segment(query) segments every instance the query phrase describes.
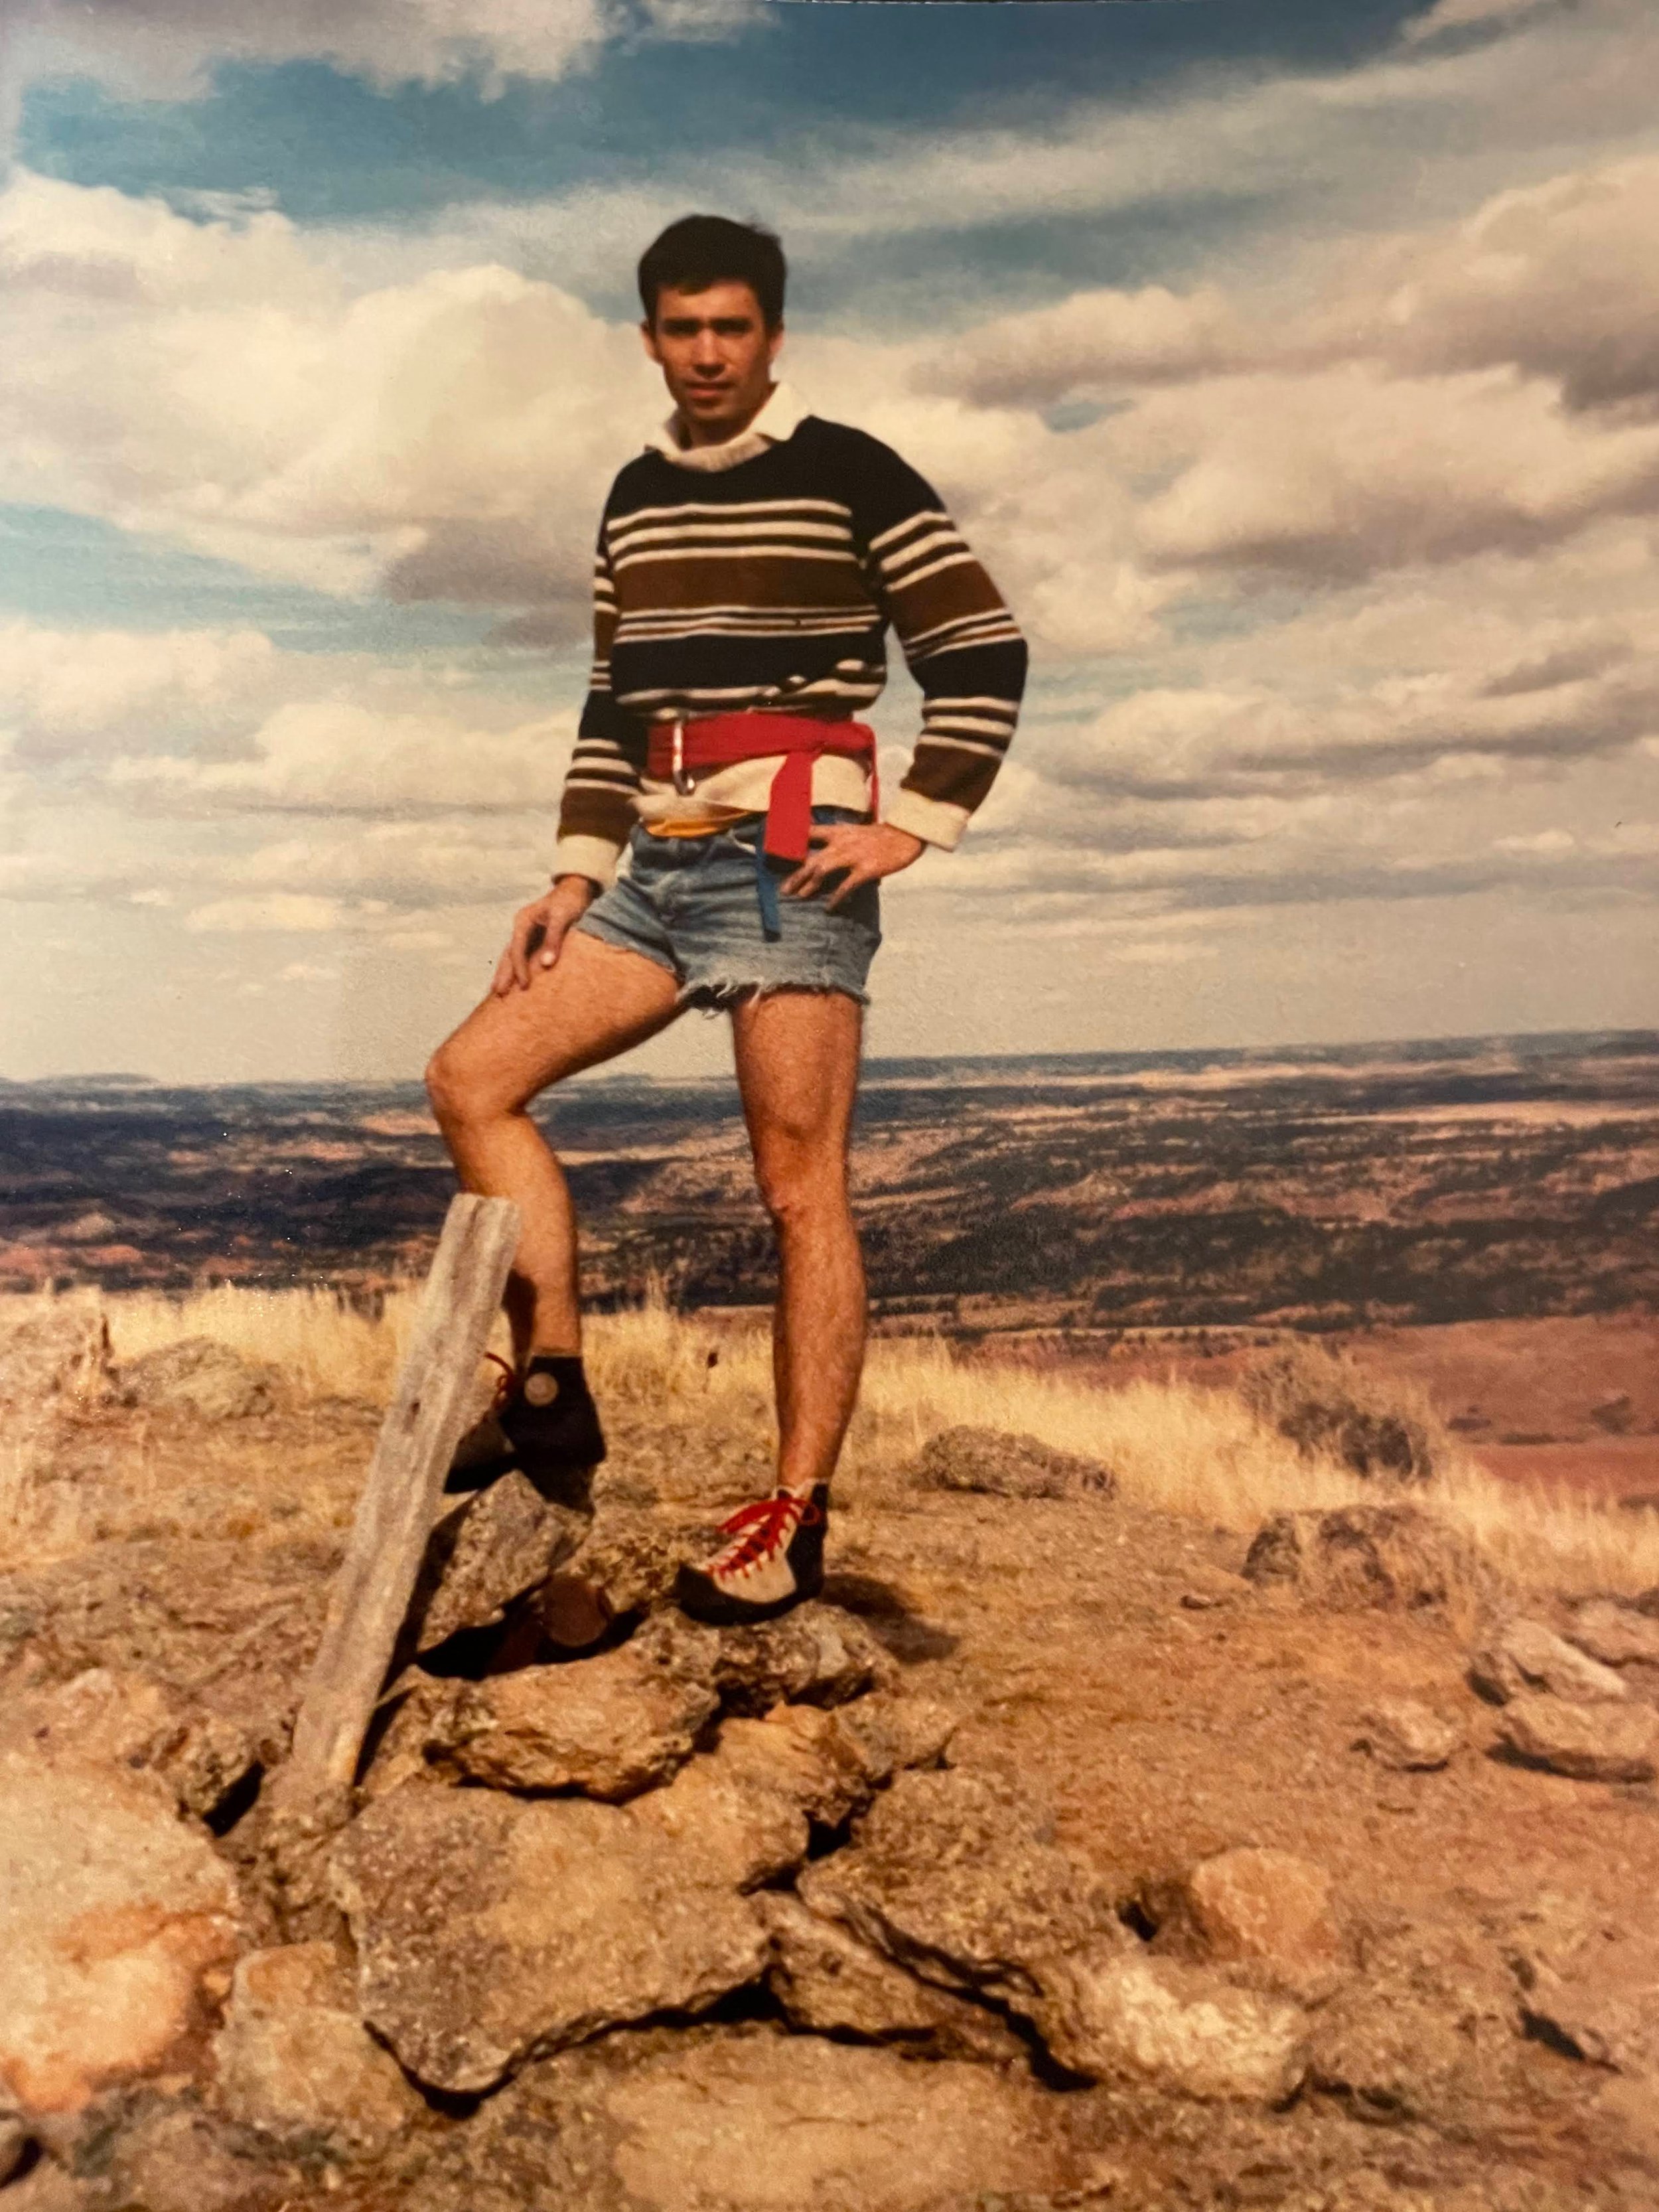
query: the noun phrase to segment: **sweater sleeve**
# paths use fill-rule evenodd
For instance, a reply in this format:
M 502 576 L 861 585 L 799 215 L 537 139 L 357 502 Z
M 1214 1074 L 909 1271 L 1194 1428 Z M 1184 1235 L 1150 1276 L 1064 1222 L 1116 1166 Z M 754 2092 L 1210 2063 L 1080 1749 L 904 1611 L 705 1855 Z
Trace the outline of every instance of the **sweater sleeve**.
M 932 487 L 895 453 L 872 441 L 870 463 L 862 475 L 857 524 L 868 579 L 923 695 L 922 724 L 910 764 L 884 816 L 888 821 L 930 843 L 952 848 L 993 783 L 1013 734 L 1026 676 L 1027 649 L 1024 637 L 991 578 L 967 545 Z
M 553 875 L 582 874 L 605 888 L 614 878 L 618 857 L 635 821 L 634 800 L 641 787 L 637 762 L 639 728 L 636 720 L 617 705 L 611 690 L 610 655 L 618 619 L 615 580 L 602 520 L 595 560 L 593 590 L 593 653 L 590 679 L 571 763 L 563 783 Z

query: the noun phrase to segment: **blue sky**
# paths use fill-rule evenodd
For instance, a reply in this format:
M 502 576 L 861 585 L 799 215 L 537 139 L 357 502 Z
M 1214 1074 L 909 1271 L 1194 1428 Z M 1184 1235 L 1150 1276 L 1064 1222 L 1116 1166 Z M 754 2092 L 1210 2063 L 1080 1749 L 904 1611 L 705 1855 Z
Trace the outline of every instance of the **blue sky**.
M 959 855 L 932 857 L 893 888 L 872 1042 L 884 1051 L 1159 1046 L 1652 1022 L 1659 714 L 1654 517 L 1659 501 L 1659 380 L 1650 248 L 1659 200 L 1658 27 L 1639 0 L 1140 0 L 1114 5 L 828 5 L 763 0 L 363 0 L 322 9 L 311 0 L 25 0 L 4 52 L 11 128 L 0 203 L 0 893 L 23 981 L 0 1026 L 0 1073 L 129 1065 L 190 1076 L 410 1073 L 482 983 L 507 915 L 539 880 L 582 681 L 582 575 L 598 499 L 661 404 L 633 333 L 632 261 L 659 224 L 694 204 L 776 222 L 793 261 L 787 373 L 818 407 L 888 436 L 935 480 L 1031 632 L 1034 685 L 1016 756 Z M 652 1066 L 705 1067 L 724 1048 L 701 1023 L 653 1047 Z M 878 719 L 898 771 L 915 696 L 900 669 Z M 527 613 L 546 647 L 501 642 Z

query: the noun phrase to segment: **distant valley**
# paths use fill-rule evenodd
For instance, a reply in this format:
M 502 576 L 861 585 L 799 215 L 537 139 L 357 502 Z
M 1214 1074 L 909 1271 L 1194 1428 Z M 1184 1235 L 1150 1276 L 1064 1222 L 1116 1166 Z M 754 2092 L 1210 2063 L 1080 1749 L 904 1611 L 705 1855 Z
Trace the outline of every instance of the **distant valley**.
M 1652 1310 L 1659 1297 L 1659 1033 L 1645 1032 L 1241 1052 L 871 1062 L 856 1135 L 857 1198 L 878 1310 L 889 1326 L 933 1325 L 957 1333 L 1052 1331 L 1091 1338 L 1125 1330 L 1296 1327 L 1330 1329 Z M 94 1281 L 112 1289 L 326 1280 L 363 1296 L 424 1266 L 453 1183 L 416 1085 L 263 1085 L 174 1088 L 117 1077 L 0 1085 L 0 1289 Z M 770 1235 L 751 1188 L 737 1095 L 727 1082 L 667 1083 L 623 1076 L 573 1085 L 543 1113 L 569 1166 L 586 1234 L 585 1274 L 592 1296 L 616 1304 L 658 1284 L 692 1308 L 750 1306 L 771 1296 Z

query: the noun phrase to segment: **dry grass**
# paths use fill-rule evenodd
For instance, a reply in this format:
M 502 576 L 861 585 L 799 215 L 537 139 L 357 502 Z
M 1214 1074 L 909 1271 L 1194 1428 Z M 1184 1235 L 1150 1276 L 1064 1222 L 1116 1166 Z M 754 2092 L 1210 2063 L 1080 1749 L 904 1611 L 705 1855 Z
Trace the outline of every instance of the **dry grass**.
M 845 1464 L 854 1495 L 861 1475 L 906 1458 L 939 1429 L 963 1423 L 1032 1434 L 1051 1446 L 1106 1462 L 1128 1500 L 1249 1534 L 1272 1512 L 1373 1503 L 1401 1492 L 1358 1477 L 1328 1453 L 1294 1445 L 1239 1395 L 1140 1379 L 1115 1389 L 959 1357 L 940 1339 L 920 1338 L 874 1343 Z M 203 1335 L 280 1367 L 301 1397 L 386 1400 L 414 1316 L 416 1290 L 390 1293 L 378 1318 L 365 1317 L 323 1289 L 264 1291 L 226 1286 L 176 1301 L 149 1293 L 112 1297 L 105 1304 L 116 1358 L 125 1360 L 185 1336 Z M 1505 1581 L 1551 1591 L 1638 1590 L 1659 1583 L 1659 1525 L 1587 1498 L 1554 1497 L 1498 1483 L 1441 1431 L 1432 1483 L 1405 1491 L 1468 1533 Z M 595 1317 L 589 1326 L 588 1361 L 601 1401 L 672 1419 L 710 1415 L 729 1428 L 769 1422 L 770 1348 L 763 1325 L 714 1328 L 672 1312 L 659 1297 L 636 1310 Z M 66 1510 L 19 1462 L 0 1461 L 0 1507 L 15 1523 Z M 34 1299 L 7 1304 L 39 1310 Z

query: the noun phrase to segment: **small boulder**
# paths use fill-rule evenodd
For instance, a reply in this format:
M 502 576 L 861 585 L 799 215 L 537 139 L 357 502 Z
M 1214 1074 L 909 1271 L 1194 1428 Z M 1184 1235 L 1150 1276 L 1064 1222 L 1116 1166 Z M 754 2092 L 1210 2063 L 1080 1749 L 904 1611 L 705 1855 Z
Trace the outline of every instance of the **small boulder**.
M 1084 1492 L 1109 1495 L 1115 1483 L 1110 1470 L 1097 1461 L 1055 1449 L 1032 1436 L 960 1425 L 935 1434 L 910 1464 L 908 1478 L 920 1486 L 1010 1498 L 1054 1499 Z
M 1574 1613 L 1568 1639 L 1595 1660 L 1613 1668 L 1638 1662 L 1659 1665 L 1659 1621 L 1630 1607 L 1603 1599 L 1583 1603 Z
M 1588 1706 L 1539 1692 L 1515 1697 L 1504 1709 L 1498 1723 L 1502 1740 L 1524 1759 L 1571 1778 L 1607 1783 L 1651 1782 L 1659 1768 L 1659 1712 L 1646 1705 L 1604 1703 Z
M 714 1877 L 701 1855 L 616 1808 L 577 1798 L 523 1802 L 488 1790 L 452 1790 L 411 1786 L 374 1803 L 344 1832 L 331 1855 L 330 1886 L 349 1920 L 359 1960 L 358 1998 L 361 2014 L 416 2078 L 440 2090 L 471 2094 L 491 2088 L 526 2057 L 579 2043 L 609 2028 L 665 2010 L 696 2012 L 763 1973 L 767 1939 L 752 1906 Z
M 98 1402 L 110 1395 L 112 1370 L 108 1330 L 100 1307 L 93 1300 L 72 1297 L 46 1301 L 28 1317 L 0 1335 L 0 1403 L 26 1414 L 37 1414 L 50 1403 Z
M 938 1986 L 985 1994 L 1024 2010 L 1041 1994 L 1045 1964 L 1055 1954 L 1121 1931 L 1109 1905 L 1050 1839 L 1051 1826 L 1016 1784 L 945 1769 L 905 1772 L 878 1796 L 858 1825 L 851 1845 L 810 1865 L 797 1885 L 803 1901 L 820 1917 L 837 1922 L 870 1947 Z
M 1471 1655 L 1470 1675 L 1477 1688 L 1501 1702 L 1530 1691 L 1541 1691 L 1555 1697 L 1580 1703 L 1621 1701 L 1629 1696 L 1627 1686 L 1618 1674 L 1534 1620 L 1519 1620 L 1506 1623 Z
M 120 1395 L 126 1403 L 144 1407 L 185 1409 L 209 1421 L 240 1419 L 270 1412 L 276 1401 L 276 1370 L 246 1361 L 229 1347 L 206 1336 L 182 1339 L 121 1365 L 117 1378 Z
M 1218 1964 L 1237 1964 L 1265 1985 L 1310 2001 L 1328 1994 L 1339 1979 L 1345 1949 L 1334 1911 L 1332 1880 L 1322 1867 L 1295 1855 L 1272 1848 L 1239 1847 L 1215 1855 L 1191 1869 L 1182 1887 L 1182 1910 L 1202 1956 Z
M 1395 1698 L 1377 1700 L 1361 1717 L 1353 1747 L 1367 1750 L 1380 1765 L 1395 1771 L 1433 1771 L 1445 1766 L 1462 1741 L 1462 1729 L 1418 1700 Z
M 587 1658 L 526 1668 L 459 1686 L 453 1701 L 441 1709 L 448 1731 L 447 1762 L 465 1777 L 500 1788 L 544 1790 L 572 1790 L 615 1802 L 663 1781 L 690 1757 L 699 1733 L 718 1708 L 719 1698 L 708 1679 L 684 1668 L 678 1644 L 647 1627 L 620 1649 Z
M 1048 1994 L 1036 2010 L 1036 2025 L 1054 2057 L 1073 2071 L 1097 2080 L 1151 2085 L 1164 2092 L 1200 2100 L 1281 2104 L 1296 2090 L 1307 2069 L 1306 2019 L 1297 2005 L 1227 1984 L 1216 1972 L 1139 1952 L 1113 1948 L 1069 1956 L 1049 1969 Z
M 1480 1588 L 1486 1578 L 1472 1543 L 1434 1516 L 1411 1506 L 1395 1505 L 1280 1514 L 1265 1522 L 1250 1545 L 1243 1572 L 1255 1584 L 1290 1588 L 1310 1601 L 1335 1610 L 1382 1608 L 1411 1611 L 1444 1606 L 1455 1594 Z
M 714 1678 L 722 1703 L 728 1710 L 749 1714 L 763 1713 L 780 1702 L 801 1702 L 826 1706 L 842 1705 L 873 1689 L 890 1686 L 895 1677 L 894 1662 L 861 1620 L 830 1604 L 810 1601 L 775 1621 L 720 1631 L 713 1660 Z
M 587 1533 L 590 1516 L 574 1506 L 546 1501 L 524 1474 L 514 1470 L 456 1506 L 438 1522 L 431 1538 L 410 1612 L 418 1623 L 416 1651 L 427 1652 L 459 1631 L 490 1626 L 500 1620 L 511 1601 L 541 1582 L 579 1548 Z
M 238 1900 L 234 1879 L 203 1831 L 179 1820 L 171 1791 L 155 1776 L 112 1767 L 51 1765 L 14 1755 L 0 1759 L 0 1958 L 5 1959 L 5 2000 L 0 2006 L 0 2088 L 27 2113 L 74 2113 L 106 2087 L 191 2065 L 237 1951 Z
M 820 2034 L 854 2035 L 872 2041 L 895 2041 L 934 2057 L 1022 2063 L 1029 2056 L 1025 2044 L 999 2012 L 925 1984 L 786 1893 L 765 1893 L 757 1901 L 773 1946 L 766 1984 L 793 2026 Z
M 424 2107 L 391 2056 L 368 2033 L 357 2015 L 351 1984 L 331 1944 L 308 1942 L 249 1954 L 237 1966 L 227 2019 L 215 2046 L 217 2103 L 229 2118 L 260 2133 L 306 2147 L 319 2137 L 346 2155 L 374 2153 Z

